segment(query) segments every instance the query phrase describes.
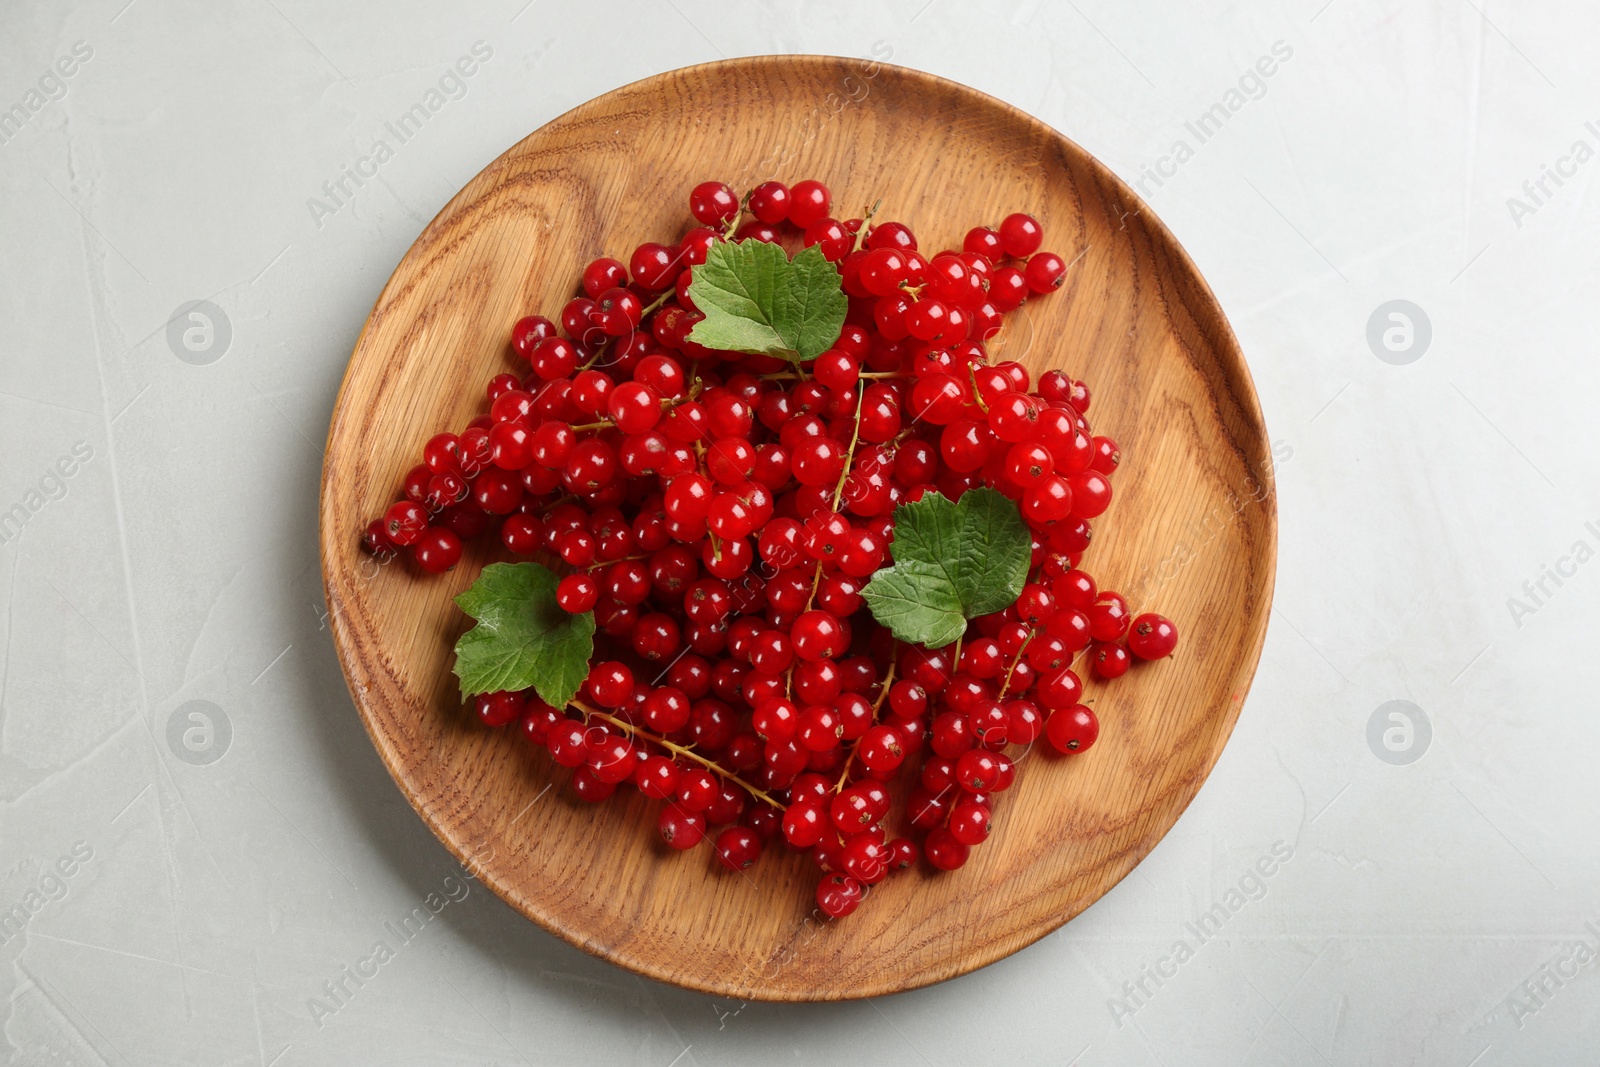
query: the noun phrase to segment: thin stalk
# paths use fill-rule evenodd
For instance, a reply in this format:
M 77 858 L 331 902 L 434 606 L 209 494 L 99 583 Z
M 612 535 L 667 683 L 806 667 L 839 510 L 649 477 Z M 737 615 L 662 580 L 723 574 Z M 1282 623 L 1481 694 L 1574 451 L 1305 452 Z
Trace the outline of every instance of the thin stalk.
M 882 202 L 881 198 L 873 203 L 865 212 L 860 227 L 855 235 L 851 252 L 858 251 L 869 229 L 871 221 Z
M 872 723 L 876 724 L 879 713 L 888 696 L 889 690 L 894 680 L 896 665 L 895 659 L 891 656 L 888 672 L 883 680 L 879 696 L 874 703 L 872 709 Z M 841 792 L 847 781 L 851 767 L 857 752 L 858 744 L 852 744 L 850 750 L 841 773 L 832 790 L 835 794 Z
M 855 413 L 852 435 L 840 478 L 833 496 L 832 510 L 837 512 L 843 495 L 845 485 L 851 470 L 851 466 L 860 436 L 860 425 L 862 408 L 864 401 L 864 390 L 858 390 L 858 397 Z
M 1009 666 L 1002 686 L 996 698 L 997 701 L 1003 700 L 1008 690 L 1017 665 L 1038 632 L 1037 630 L 1031 630 L 1018 650 Z
M 660 736 L 641 729 L 617 717 L 574 699 L 568 705 L 579 710 L 587 718 L 598 718 L 619 728 L 630 736 L 659 746 L 676 757 L 684 758 L 697 763 L 728 781 L 742 788 L 756 798 L 781 811 L 784 806 L 767 794 L 716 763 L 684 746 L 678 745 Z
M 645 316 L 659 309 L 670 299 L 676 295 L 676 291 L 675 287 L 670 287 L 664 291 L 651 303 L 642 309 L 640 317 L 642 321 Z

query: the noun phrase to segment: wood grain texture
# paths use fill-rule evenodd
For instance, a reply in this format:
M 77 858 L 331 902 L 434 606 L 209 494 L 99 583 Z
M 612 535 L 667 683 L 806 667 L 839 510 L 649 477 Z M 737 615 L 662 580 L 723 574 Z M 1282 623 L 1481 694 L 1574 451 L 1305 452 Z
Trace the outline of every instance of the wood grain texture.
M 818 1000 L 876 996 L 951 978 L 1006 956 L 1061 926 L 1123 878 L 1173 824 L 1200 787 L 1230 734 L 1260 654 L 1273 586 L 1277 530 L 1268 443 L 1249 373 L 1221 310 L 1187 255 L 1130 190 L 1083 150 L 1038 121 L 976 91 L 914 71 L 825 56 L 733 60 L 671 72 L 603 95 L 534 132 L 475 177 L 422 233 L 381 293 L 355 349 L 330 427 L 321 503 L 323 567 L 333 635 L 357 709 L 397 784 L 447 847 L 511 906 L 575 945 L 654 978 L 737 999 Z M 997 804 L 995 835 L 956 873 L 909 872 L 884 883 L 848 921 L 821 925 L 815 917 L 808 860 L 775 848 L 744 876 L 714 868 L 708 849 L 672 855 L 653 836 L 655 805 L 630 791 L 596 808 L 568 797 L 563 772 L 513 735 L 474 727 L 457 699 L 449 648 L 468 623 L 450 601 L 494 554 L 476 550 L 449 576 L 427 579 L 399 563 L 379 568 L 358 551 L 359 530 L 388 504 L 427 437 L 479 413 L 484 382 L 508 366 L 508 328 L 523 313 L 556 313 L 588 259 L 683 233 L 687 190 L 712 176 L 745 188 L 764 178 L 820 177 L 834 189 L 840 214 L 881 197 L 883 218 L 907 220 L 931 248 L 958 243 L 967 228 L 1022 208 L 1042 219 L 1050 246 L 1073 263 L 1063 290 L 1016 313 L 996 349 L 1038 371 L 1058 366 L 1092 384 L 1094 426 L 1122 443 L 1113 509 L 1099 522 L 1085 567 L 1135 602 L 1173 617 L 1184 636 L 1177 655 L 1104 688 L 1088 683 L 1103 729 L 1096 748 L 1073 760 L 1028 753 L 1014 788 Z

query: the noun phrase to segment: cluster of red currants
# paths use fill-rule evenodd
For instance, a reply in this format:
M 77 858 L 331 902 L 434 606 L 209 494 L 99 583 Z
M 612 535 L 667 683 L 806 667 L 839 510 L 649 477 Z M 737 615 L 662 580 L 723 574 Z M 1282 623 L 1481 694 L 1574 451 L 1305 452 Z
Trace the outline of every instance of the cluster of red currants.
M 989 834 L 995 798 L 1013 784 L 1018 756 L 1040 738 L 1061 754 L 1086 751 L 1099 733 L 1074 664 L 1084 655 L 1102 680 L 1173 652 L 1177 631 L 1159 615 L 1138 615 L 1079 567 L 1120 458 L 1116 443 L 1089 430 L 1089 388 L 1056 370 L 1036 381 L 1016 361 L 990 362 L 986 347 L 1007 312 L 1062 285 L 1067 264 L 1042 247 L 1042 227 L 1025 213 L 968 232 L 961 248 L 926 256 L 905 224 L 833 218 L 827 187 L 763 182 L 742 199 L 720 181 L 697 185 L 689 201 L 697 225 L 675 244 L 640 244 L 626 265 L 607 257 L 590 262 L 558 322 L 534 315 L 515 323 L 510 348 L 525 367 L 488 383 L 488 410 L 460 432 L 432 437 L 394 505 L 365 531 L 366 548 L 379 555 L 405 549 L 423 571 L 444 571 L 459 562 L 463 543 L 493 527 L 510 554 L 560 560 L 557 601 L 568 613 L 594 612 L 598 641 L 589 676 L 569 708 L 552 708 L 531 692 L 482 694 L 474 709 L 488 726 L 512 725 L 572 773 L 573 792 L 598 802 L 625 782 L 660 802 L 659 833 L 672 848 L 689 848 L 712 833 L 720 861 L 742 870 L 775 838 L 809 852 L 823 873 L 816 900 L 828 917 L 849 914 L 869 887 L 924 857 L 935 869 L 957 869 Z M 1033 537 L 1030 579 L 1011 608 L 976 620 L 950 648 L 901 644 L 865 610 L 861 589 L 889 559 L 896 507 L 937 491 L 952 500 L 981 485 L 1013 498 Z M 689 293 L 694 270 L 718 240 L 816 245 L 839 269 L 850 312 L 836 342 L 810 364 L 708 349 L 688 337 L 702 317 Z M 889 833 L 892 782 L 913 766 L 899 836 Z

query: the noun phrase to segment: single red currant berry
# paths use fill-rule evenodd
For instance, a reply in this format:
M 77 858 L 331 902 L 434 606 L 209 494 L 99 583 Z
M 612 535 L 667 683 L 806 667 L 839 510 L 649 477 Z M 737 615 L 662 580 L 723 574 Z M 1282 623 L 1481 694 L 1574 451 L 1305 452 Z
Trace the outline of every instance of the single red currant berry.
M 762 849 L 762 841 L 759 835 L 749 827 L 741 826 L 730 826 L 721 831 L 715 842 L 715 850 L 718 858 L 727 869 L 738 871 L 748 869 L 759 856 Z
M 717 778 L 710 771 L 697 767 L 681 771 L 676 805 L 688 811 L 699 812 L 705 811 L 715 800 L 721 788 Z
M 791 629 L 790 640 L 795 653 L 802 660 L 815 661 L 834 658 L 844 651 L 848 644 L 848 636 L 844 622 L 826 611 L 815 609 L 799 615 Z
M 603 661 L 591 667 L 585 685 L 591 699 L 603 707 L 610 709 L 622 707 L 632 697 L 634 690 L 634 679 L 631 671 L 625 664 L 614 661 Z
M 991 825 L 991 813 L 986 805 L 973 801 L 965 801 L 955 805 L 951 812 L 948 828 L 951 835 L 963 845 L 972 846 L 980 844 L 989 836 Z
M 645 660 L 653 662 L 669 661 L 682 645 L 681 631 L 677 621 L 665 613 L 653 612 L 641 617 L 636 624 L 632 636 L 632 643 L 635 653 Z
M 1035 741 L 1044 728 L 1044 719 L 1037 705 L 1027 700 L 1011 700 L 1004 705 L 1007 715 L 1006 737 L 1009 743 L 1028 745 Z
M 1040 704 L 1048 708 L 1057 709 L 1073 705 L 1082 695 L 1082 682 L 1078 675 L 1069 667 L 1064 667 L 1055 671 L 1045 673 L 1038 683 L 1036 697 Z
M 560 766 L 574 768 L 586 762 L 589 756 L 588 729 L 583 723 L 572 720 L 564 720 L 550 730 L 547 743 L 553 760 Z
M 802 239 L 803 247 L 818 246 L 824 257 L 834 263 L 841 261 L 851 250 L 854 240 L 854 235 L 836 220 L 824 217 L 806 227 Z M 794 211 L 791 207 L 791 220 L 794 216 Z
M 879 841 L 871 834 L 864 833 L 851 837 L 845 844 L 841 858 L 841 864 L 845 872 L 865 885 L 871 885 L 882 881 L 889 872 L 889 852 L 886 842 Z
M 581 279 L 582 288 L 589 297 L 595 298 L 605 291 L 627 284 L 627 271 L 625 266 L 617 260 L 605 256 L 592 261 L 586 266 Z
M 1102 679 L 1111 680 L 1119 677 L 1126 673 L 1131 664 L 1131 658 L 1127 649 L 1119 644 L 1103 643 L 1091 646 L 1089 657 L 1095 674 Z
M 507 515 L 514 511 L 523 499 L 524 489 L 521 481 L 516 473 L 498 468 L 490 468 L 479 475 L 473 485 L 475 499 L 479 508 L 492 515 Z
M 451 570 L 461 559 L 463 547 L 460 537 L 450 529 L 434 526 L 427 529 L 412 546 L 413 557 L 421 569 L 429 573 L 441 573 Z
M 668 288 L 674 283 L 682 265 L 681 257 L 676 247 L 648 242 L 637 247 L 630 258 L 630 272 L 634 281 L 647 290 L 659 292 Z
M 832 390 L 845 390 L 854 386 L 859 379 L 860 369 L 859 362 L 853 357 L 837 349 L 829 349 L 818 356 L 813 365 L 813 373 L 817 380 Z
M 680 772 L 675 763 L 667 756 L 649 755 L 640 760 L 634 770 L 633 779 L 634 783 L 641 793 L 653 800 L 664 800 L 672 796 L 676 791 Z
M 1108 476 L 1115 472 L 1120 463 L 1120 451 L 1115 441 L 1108 437 L 1100 436 L 1095 436 L 1092 440 L 1094 455 L 1090 465 L 1093 470 Z
M 1128 632 L 1131 620 L 1130 610 L 1125 599 L 1115 592 L 1100 593 L 1096 600 L 1087 610 L 1091 636 L 1097 641 L 1106 642 L 1116 641 Z
M 782 743 L 794 737 L 799 725 L 800 711 L 791 700 L 779 697 L 765 701 L 753 710 L 751 726 L 764 740 Z
M 969 846 L 961 842 L 946 827 L 938 827 L 930 832 L 924 844 L 924 853 L 931 865 L 940 870 L 956 870 L 968 860 Z
M 571 779 L 571 787 L 578 799 L 588 803 L 599 803 L 609 798 L 615 791 L 615 783 L 607 782 L 590 766 L 584 765 L 576 768 Z
M 994 229 L 980 226 L 969 230 L 963 241 L 963 251 L 975 253 L 983 256 L 991 262 L 997 262 L 1004 254 L 1000 234 Z
M 419 504 L 409 500 L 395 503 L 388 508 L 384 517 L 384 531 L 391 543 L 398 546 L 408 546 L 416 543 L 428 528 L 428 512 Z
M 1175 626 L 1163 616 L 1152 613 L 1143 613 L 1132 620 L 1127 640 L 1128 650 L 1135 656 L 1143 660 L 1159 659 L 1171 655 L 1176 647 L 1178 638 Z
M 1031 292 L 1041 294 L 1056 290 L 1064 281 L 1067 265 L 1061 257 L 1051 252 L 1039 252 L 1029 258 L 1024 269 L 1024 274 Z
M 1033 488 L 1043 483 L 1054 471 L 1054 460 L 1050 450 L 1038 443 L 1022 442 L 1011 446 L 1006 456 L 1006 472 L 1012 481 L 1024 488 Z
M 1089 410 L 1091 399 L 1090 389 L 1083 381 L 1074 380 L 1071 385 L 1068 401 L 1076 411 L 1082 414 Z
M 631 778 L 638 764 L 640 753 L 627 737 L 609 737 L 593 749 L 587 765 L 594 775 L 603 782 L 614 785 Z
M 992 790 L 999 776 L 999 767 L 995 755 L 982 749 L 974 749 L 964 753 L 956 760 L 955 775 L 956 783 L 963 789 L 972 793 L 986 793 Z
M 606 291 L 597 298 L 589 314 L 589 323 L 610 337 L 621 337 L 636 329 L 642 316 L 643 306 L 636 295 L 628 288 L 618 287 Z
M 706 822 L 704 815 L 697 811 L 686 811 L 678 805 L 668 803 L 662 810 L 658 820 L 658 828 L 661 838 L 672 848 L 682 850 L 691 848 L 705 838 Z
M 692 266 L 706 263 L 710 248 L 717 240 L 719 236 L 718 232 L 708 227 L 700 226 L 691 229 L 680 241 L 678 247 L 680 256 L 685 264 Z M 693 310 L 692 305 L 684 301 L 680 292 L 680 302 L 686 308 Z
M 555 323 L 542 316 L 535 315 L 522 318 L 513 326 L 511 343 L 514 351 L 524 359 L 529 359 L 535 346 L 544 339 L 555 336 L 556 332 Z
M 818 885 L 816 895 L 818 907 L 830 918 L 841 918 L 852 913 L 860 903 L 864 892 L 862 885 L 857 879 L 841 872 L 834 872 L 825 877 Z
M 599 583 L 590 574 L 571 574 L 562 578 L 557 587 L 556 599 L 559 606 L 565 611 L 572 614 L 579 614 L 592 610 L 597 602 L 599 595 Z
M 892 772 L 900 766 L 905 757 L 900 732 L 891 726 L 882 724 L 872 727 L 860 736 L 855 754 L 869 770 L 876 772 Z
M 1097 739 L 1099 728 L 1097 719 L 1092 711 L 1081 703 L 1055 710 L 1046 722 L 1045 731 L 1047 739 L 1053 748 L 1064 754 L 1079 753 L 1091 747 Z
M 661 400 L 651 387 L 632 381 L 616 386 L 611 392 L 607 400 L 607 410 L 619 429 L 626 434 L 641 434 L 655 426 L 661 415 Z
M 731 187 L 724 183 L 716 181 L 707 181 L 695 186 L 690 195 L 690 211 L 696 220 L 709 227 L 725 226 L 739 212 L 739 200 Z
M 905 325 L 908 333 L 919 340 L 932 341 L 944 330 L 949 319 L 950 311 L 945 303 L 937 299 L 928 298 L 915 301 L 905 315 Z
M 776 225 L 788 219 L 791 200 L 790 190 L 783 183 L 776 181 L 767 181 L 758 185 L 751 191 L 748 202 L 749 211 L 761 222 L 768 225 Z
M 1016 614 L 1019 619 L 1036 627 L 1046 623 L 1055 615 L 1056 608 L 1053 597 L 1045 586 L 1035 583 L 1028 583 L 1024 587 L 1015 605 Z
M 363 550 L 375 557 L 384 561 L 394 553 L 396 546 L 389 539 L 383 519 L 377 519 L 368 524 L 363 534 L 362 543 Z
M 1093 606 L 1098 595 L 1098 588 L 1092 576 L 1081 570 L 1072 570 L 1060 578 L 1053 586 L 1053 592 L 1064 605 L 1082 611 L 1086 611 Z
M 481 694 L 474 697 L 473 708 L 475 716 L 486 726 L 493 728 L 503 727 L 521 717 L 526 703 L 519 693 L 505 691 Z
M 1091 469 L 1074 474 L 1069 480 L 1072 493 L 1072 512 L 1080 517 L 1091 519 L 1099 516 L 1109 507 L 1112 497 L 1111 483 L 1103 474 Z
M 1072 513 L 1075 499 L 1071 485 L 1068 480 L 1052 474 L 1043 479 L 1038 485 L 1027 489 L 1023 495 L 1021 511 L 1027 522 L 1036 528 L 1065 519 Z
M 1037 251 L 1042 243 L 1043 234 L 1042 227 L 1033 217 L 1023 213 L 1013 213 L 1005 218 L 998 228 L 999 241 L 1006 255 L 1019 259 L 1028 257 Z
M 837 745 L 842 737 L 843 731 L 842 717 L 834 708 L 821 705 L 807 707 L 801 715 L 796 737 L 802 747 L 809 752 L 825 752 Z
M 692 713 L 690 696 L 682 689 L 673 684 L 653 689 L 646 698 L 642 710 L 645 723 L 651 729 L 662 734 L 672 734 L 686 726 Z M 687 660 L 690 668 L 705 662 L 696 656 L 685 656 L 679 660 L 675 667 L 683 666 Z M 679 672 L 680 681 L 684 672 Z M 669 682 L 674 680 L 669 674 Z
M 846 835 L 854 835 L 862 832 L 880 817 L 872 801 L 862 790 L 852 786 L 835 795 L 829 805 L 829 817 L 835 828 Z
M 427 492 L 427 488 L 432 478 L 436 476 L 426 464 L 420 464 L 411 468 L 402 482 L 402 493 L 405 498 L 417 503 L 425 503 Z M 455 474 L 455 471 L 447 471 L 446 474 Z
M 797 227 L 804 229 L 827 217 L 831 208 L 831 194 L 827 186 L 815 180 L 803 180 L 789 188 L 790 200 L 788 211 L 788 221 Z
M 979 702 L 969 714 L 968 726 L 977 741 L 991 751 L 996 751 L 1009 742 L 1007 731 L 1009 719 L 1003 705 L 997 701 L 985 699 Z M 1025 664 L 1019 664 L 1011 672 L 1010 684 L 1014 689 L 1017 685 L 1017 670 L 1025 668 Z
M 423 459 L 426 466 L 436 474 L 460 469 L 460 440 L 455 434 L 441 433 L 429 439 L 423 449 Z
M 794 802 L 784 812 L 782 828 L 786 841 L 795 848 L 809 848 L 822 840 L 825 831 L 832 829 L 821 800 L 807 800 Z
M 530 745 L 542 747 L 547 745 L 551 732 L 566 719 L 561 713 L 535 696 L 525 701 L 525 709 L 519 724 L 519 730 Z

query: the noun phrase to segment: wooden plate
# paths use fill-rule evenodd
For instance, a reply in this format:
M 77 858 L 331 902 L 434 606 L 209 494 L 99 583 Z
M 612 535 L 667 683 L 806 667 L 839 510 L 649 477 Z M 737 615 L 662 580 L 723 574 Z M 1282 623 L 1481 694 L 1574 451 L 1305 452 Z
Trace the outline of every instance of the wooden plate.
M 668 72 L 603 95 L 537 130 L 476 176 L 421 234 L 381 293 L 353 354 L 330 428 L 321 504 L 323 566 L 333 634 L 357 708 L 397 784 L 446 846 L 517 910 L 573 944 L 653 978 L 733 998 L 822 1001 L 898 992 L 966 973 L 1021 949 L 1075 916 L 1127 874 L 1173 824 L 1201 785 L 1229 736 L 1258 660 L 1270 604 L 1276 543 L 1268 441 L 1247 367 L 1215 298 L 1173 236 L 1106 167 L 1040 121 L 966 87 L 911 70 L 830 57 L 762 57 Z M 386 507 L 428 436 L 479 414 L 486 381 L 509 366 L 508 328 L 523 313 L 556 314 L 590 257 L 626 255 L 639 241 L 673 239 L 685 230 L 687 190 L 712 176 L 745 188 L 767 177 L 824 179 L 843 214 L 881 197 L 883 218 L 911 222 L 929 249 L 958 244 L 967 228 L 1024 208 L 1043 221 L 1048 245 L 1073 263 L 1064 289 L 1014 315 L 1003 351 L 1036 372 L 1059 366 L 1092 384 L 1094 426 L 1122 443 L 1114 507 L 1099 523 L 1086 568 L 1135 602 L 1173 617 L 1184 637 L 1174 660 L 1143 667 L 1104 691 L 1089 683 L 1103 729 L 1095 750 L 1069 760 L 1033 753 L 997 807 L 995 835 L 956 873 L 909 872 L 884 883 L 848 921 L 820 925 L 813 916 L 814 876 L 804 858 L 775 848 L 744 876 L 715 869 L 708 849 L 672 855 L 654 839 L 655 804 L 630 791 L 596 807 L 569 798 L 564 773 L 514 735 L 476 728 L 459 707 L 449 649 L 467 622 L 450 601 L 493 555 L 485 549 L 443 578 L 422 577 L 401 563 L 379 568 L 357 550 L 360 529 Z

